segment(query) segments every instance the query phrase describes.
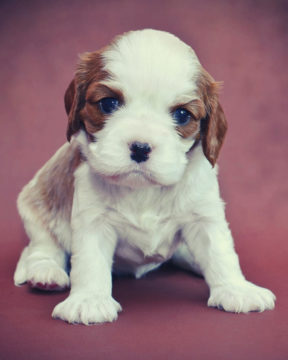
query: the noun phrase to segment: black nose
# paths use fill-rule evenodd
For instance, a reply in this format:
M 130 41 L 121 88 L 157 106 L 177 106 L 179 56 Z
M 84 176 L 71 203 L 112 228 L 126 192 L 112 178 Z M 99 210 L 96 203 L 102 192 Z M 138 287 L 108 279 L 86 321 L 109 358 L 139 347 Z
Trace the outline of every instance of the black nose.
M 130 147 L 131 154 L 130 155 L 131 159 L 137 162 L 138 163 L 146 161 L 149 157 L 149 153 L 150 153 L 152 149 L 148 143 L 134 142 L 133 142 Z

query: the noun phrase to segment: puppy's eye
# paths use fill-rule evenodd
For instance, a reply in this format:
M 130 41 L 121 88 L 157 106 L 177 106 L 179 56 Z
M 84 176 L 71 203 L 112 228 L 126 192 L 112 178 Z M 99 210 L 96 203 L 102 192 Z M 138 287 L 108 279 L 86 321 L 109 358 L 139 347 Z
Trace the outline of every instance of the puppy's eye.
M 98 102 L 100 110 L 103 114 L 110 114 L 117 110 L 119 108 L 120 104 L 119 100 L 115 98 L 109 97 L 101 99 L 99 102 Z
M 173 119 L 175 120 L 178 125 L 183 126 L 189 123 L 191 119 L 192 116 L 190 112 L 184 108 L 178 108 L 172 112 Z

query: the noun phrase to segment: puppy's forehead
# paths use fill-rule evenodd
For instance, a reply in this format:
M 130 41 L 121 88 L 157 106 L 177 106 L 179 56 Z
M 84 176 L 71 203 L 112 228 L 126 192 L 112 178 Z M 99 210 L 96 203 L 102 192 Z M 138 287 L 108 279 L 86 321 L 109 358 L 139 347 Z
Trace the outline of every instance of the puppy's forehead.
M 103 52 L 104 68 L 111 76 L 111 80 L 107 83 L 122 90 L 127 97 L 146 96 L 160 98 L 158 96 L 167 97 L 166 101 L 172 101 L 171 96 L 179 96 L 192 95 L 196 90 L 196 79 L 199 72 L 200 64 L 196 55 L 190 47 L 173 35 L 165 32 L 152 30 L 141 30 L 128 33 L 116 39 L 107 50 Z

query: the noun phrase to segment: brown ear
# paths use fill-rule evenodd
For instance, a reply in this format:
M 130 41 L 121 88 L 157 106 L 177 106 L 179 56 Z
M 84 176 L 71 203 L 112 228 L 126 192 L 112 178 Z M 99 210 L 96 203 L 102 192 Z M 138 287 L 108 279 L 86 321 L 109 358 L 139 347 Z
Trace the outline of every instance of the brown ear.
M 69 142 L 72 135 L 76 133 L 84 126 L 82 120 L 81 115 L 81 111 L 84 107 L 86 102 L 85 97 L 87 88 L 92 81 L 99 81 L 103 79 L 107 76 L 106 72 L 102 70 L 103 66 L 101 60 L 101 52 L 93 52 L 89 53 L 85 53 L 80 56 L 80 61 L 77 68 L 76 73 L 74 78 L 69 85 L 65 93 L 64 99 L 65 107 L 68 117 L 67 138 Z
M 212 77 L 203 69 L 201 77 L 199 80 L 198 85 L 200 90 L 201 96 L 205 105 L 206 113 L 206 117 L 201 120 L 201 133 L 202 145 L 204 154 L 210 163 L 214 166 L 216 162 L 222 145 L 224 140 L 225 134 L 227 130 L 227 121 L 223 111 L 222 107 L 219 102 L 218 97 L 219 90 L 220 84 L 214 81 Z
M 72 135 L 79 131 L 81 127 L 81 118 L 79 112 L 85 105 L 85 96 L 83 92 L 76 84 L 77 79 L 75 75 L 75 78 L 71 82 L 65 93 L 64 100 L 66 112 L 68 116 L 68 123 L 66 136 L 69 142 Z
M 75 80 L 73 79 L 70 83 L 65 93 L 64 98 L 65 109 L 68 116 L 71 110 L 75 94 Z

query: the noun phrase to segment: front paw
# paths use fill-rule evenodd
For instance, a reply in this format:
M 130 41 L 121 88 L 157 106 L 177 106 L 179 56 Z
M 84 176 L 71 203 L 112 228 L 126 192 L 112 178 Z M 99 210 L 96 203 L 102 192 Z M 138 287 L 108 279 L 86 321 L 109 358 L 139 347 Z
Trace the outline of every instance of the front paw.
M 68 275 L 54 260 L 50 259 L 43 259 L 36 261 L 28 267 L 27 274 L 27 282 L 32 288 L 36 288 L 41 290 L 52 291 L 60 291 L 68 289 L 70 286 L 70 280 Z
M 111 322 L 117 319 L 118 313 L 122 310 L 121 305 L 110 296 L 104 297 L 100 297 L 84 294 L 72 294 L 65 300 L 57 305 L 54 309 L 52 316 L 54 318 L 61 319 L 70 323 L 76 323 L 88 325 L 91 324 L 107 322 Z
M 252 311 L 257 311 L 261 312 L 265 310 L 270 310 L 274 308 L 275 304 L 276 297 L 270 290 L 257 286 L 250 282 L 246 281 L 240 284 L 226 285 L 217 286 L 217 287 L 211 289 L 211 293 L 208 302 L 208 306 L 212 307 L 216 307 L 220 309 L 224 309 L 225 311 L 237 313 L 246 313 Z

